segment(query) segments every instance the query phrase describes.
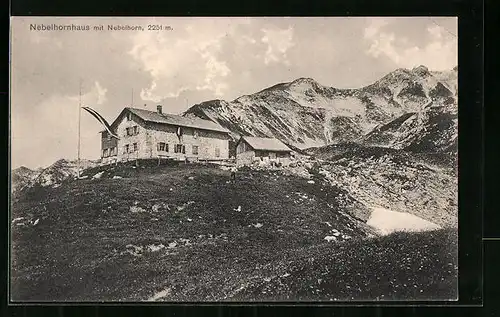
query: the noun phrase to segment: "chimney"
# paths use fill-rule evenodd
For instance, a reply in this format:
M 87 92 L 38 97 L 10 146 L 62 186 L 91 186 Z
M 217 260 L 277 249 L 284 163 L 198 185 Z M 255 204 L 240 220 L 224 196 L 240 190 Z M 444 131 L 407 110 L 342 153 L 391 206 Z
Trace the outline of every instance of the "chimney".
M 157 112 L 160 114 L 162 114 L 162 105 L 157 105 Z

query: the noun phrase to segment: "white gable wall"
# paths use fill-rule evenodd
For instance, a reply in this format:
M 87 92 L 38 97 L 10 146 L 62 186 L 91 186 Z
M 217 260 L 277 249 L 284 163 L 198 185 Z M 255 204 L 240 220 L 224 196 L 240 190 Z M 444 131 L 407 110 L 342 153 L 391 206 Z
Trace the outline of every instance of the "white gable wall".
M 133 159 L 146 157 L 148 151 L 145 145 L 146 137 L 146 131 L 144 125 L 139 118 L 132 114 L 132 120 L 130 121 L 127 120 L 127 116 L 124 116 L 117 125 L 116 132 L 120 138 L 118 141 L 118 159 L 121 160 Z M 138 135 L 127 136 L 126 132 L 126 128 L 133 127 L 138 126 Z M 124 153 L 124 146 L 128 143 L 130 151 L 132 151 L 134 142 L 138 144 L 138 151 L 136 152 Z

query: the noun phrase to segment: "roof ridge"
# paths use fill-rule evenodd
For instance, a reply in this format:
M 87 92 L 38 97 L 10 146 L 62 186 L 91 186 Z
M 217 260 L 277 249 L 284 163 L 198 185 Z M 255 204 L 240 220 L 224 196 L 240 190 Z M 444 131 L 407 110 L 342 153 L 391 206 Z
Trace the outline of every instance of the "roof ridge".
M 177 114 L 163 113 L 159 113 L 156 111 L 132 107 L 123 108 L 133 112 L 137 110 L 136 115 L 147 121 L 151 121 L 159 123 L 172 124 L 177 124 L 183 126 L 222 132 L 229 133 L 230 131 L 222 126 L 221 124 L 212 120 L 208 120 L 197 117 L 187 117 Z M 164 120 L 168 121 L 169 119 L 172 120 L 182 121 L 175 123 L 162 121 Z
M 242 136 L 243 140 L 245 140 L 253 148 L 257 150 L 261 150 L 282 151 L 292 151 L 284 142 L 279 139 L 275 137 L 264 137 L 246 136 Z

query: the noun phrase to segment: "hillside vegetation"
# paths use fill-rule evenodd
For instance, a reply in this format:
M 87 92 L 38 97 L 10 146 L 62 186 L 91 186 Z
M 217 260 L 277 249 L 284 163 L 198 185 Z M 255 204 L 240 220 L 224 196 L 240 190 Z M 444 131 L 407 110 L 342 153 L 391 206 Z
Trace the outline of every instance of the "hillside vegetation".
M 456 277 L 456 238 L 450 230 L 419 234 L 400 234 L 377 238 L 377 233 L 360 219 L 365 207 L 341 188 L 279 171 L 257 171 L 249 169 L 240 171 L 236 182 L 229 181 L 229 172 L 213 166 L 182 165 L 176 166 L 144 167 L 121 166 L 87 170 L 88 176 L 99 175 L 97 179 L 69 180 L 55 188 L 37 187 L 21 192 L 12 205 L 12 293 L 15 300 L 187 300 L 211 301 L 215 300 L 330 299 L 362 299 L 369 296 L 380 298 L 409 298 L 417 294 L 423 297 L 447 297 L 453 293 L 452 283 Z M 388 274 L 393 278 L 382 288 L 375 288 Z M 406 247 L 411 248 L 408 252 L 394 252 Z M 403 282 L 415 288 L 403 288 Z

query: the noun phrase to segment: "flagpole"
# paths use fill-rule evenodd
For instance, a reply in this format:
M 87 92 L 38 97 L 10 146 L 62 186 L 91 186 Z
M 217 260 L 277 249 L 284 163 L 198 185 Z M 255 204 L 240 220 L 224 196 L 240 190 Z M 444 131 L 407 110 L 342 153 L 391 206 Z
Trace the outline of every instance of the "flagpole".
M 81 140 L 80 142 L 81 134 L 81 103 L 82 95 L 81 91 L 82 87 L 82 81 L 80 77 L 79 86 L 79 102 L 78 121 L 78 143 L 77 162 L 77 176 L 79 180 L 80 178 L 80 150 Z

